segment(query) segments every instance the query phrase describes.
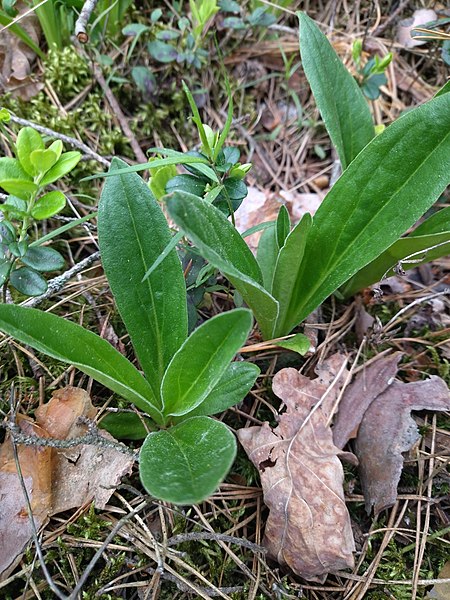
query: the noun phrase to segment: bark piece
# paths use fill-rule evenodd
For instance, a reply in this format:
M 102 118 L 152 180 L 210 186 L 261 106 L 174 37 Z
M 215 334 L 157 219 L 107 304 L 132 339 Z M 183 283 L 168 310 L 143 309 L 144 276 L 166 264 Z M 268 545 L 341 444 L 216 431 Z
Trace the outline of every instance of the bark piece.
M 242 428 L 238 433 L 239 439 L 251 460 L 259 470 L 266 504 L 270 510 L 264 542 L 270 556 L 283 565 L 289 566 L 294 572 L 308 580 L 324 581 L 328 573 L 353 567 L 354 543 L 349 515 L 344 500 L 342 466 L 337 456 L 339 450 L 333 443 L 331 430 L 326 422 L 345 378 L 344 357 L 336 354 L 326 361 L 317 372 L 319 376 L 312 381 L 292 368 L 283 369 L 274 376 L 273 390 L 284 402 L 286 410 L 279 418 L 279 425 L 274 430 L 266 422 L 260 427 Z

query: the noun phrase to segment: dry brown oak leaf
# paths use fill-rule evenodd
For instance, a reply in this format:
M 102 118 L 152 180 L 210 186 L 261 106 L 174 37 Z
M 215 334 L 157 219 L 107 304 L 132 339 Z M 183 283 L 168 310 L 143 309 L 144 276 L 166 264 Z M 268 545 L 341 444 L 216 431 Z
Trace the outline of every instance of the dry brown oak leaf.
M 273 381 L 273 392 L 284 401 L 287 410 L 279 416 L 279 425 L 273 430 L 267 422 L 259 427 L 244 428 L 238 431 L 238 437 L 249 457 L 260 472 L 265 502 L 270 511 L 266 526 L 264 542 L 270 557 L 287 566 L 297 574 L 308 580 L 323 582 L 328 573 L 353 567 L 354 542 L 349 515 L 345 504 L 343 488 L 343 468 L 337 455 L 341 452 L 333 443 L 331 430 L 327 421 L 346 377 L 345 359 L 336 353 L 317 369 L 318 378 L 311 380 L 292 368 L 283 369 L 276 374 Z
M 94 501 L 96 507 L 103 509 L 122 477 L 131 470 L 134 461 L 132 457 L 112 448 L 99 447 L 94 445 L 79 445 L 69 449 L 62 449 L 18 444 L 17 449 L 23 477 L 31 504 L 37 530 L 45 525 L 51 515 Z M 4 579 L 14 568 L 31 537 L 31 529 L 26 504 L 16 469 L 10 437 L 0 447 L 0 580 Z M 78 425 L 78 417 L 94 418 L 97 411 L 92 405 L 88 394 L 80 388 L 67 387 L 53 393 L 52 400 L 36 409 L 36 423 L 25 417 L 18 416 L 17 423 L 23 433 L 40 437 L 67 440 L 86 434 L 86 425 Z M 103 431 L 102 436 L 109 440 L 114 439 Z

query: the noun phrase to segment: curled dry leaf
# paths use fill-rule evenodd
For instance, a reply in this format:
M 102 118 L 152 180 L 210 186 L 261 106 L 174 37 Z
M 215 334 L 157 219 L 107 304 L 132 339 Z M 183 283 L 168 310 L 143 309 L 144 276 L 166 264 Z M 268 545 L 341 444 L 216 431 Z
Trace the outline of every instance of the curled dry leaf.
M 30 498 L 33 515 L 37 528 L 44 526 L 51 515 L 94 501 L 97 508 L 104 508 L 122 477 L 131 471 L 133 458 L 113 448 L 106 448 L 93 445 L 81 445 L 68 449 L 59 449 L 22 444 L 17 446 L 24 481 Z M 8 437 L 0 448 L 0 579 L 5 578 L 15 566 L 31 537 L 31 531 L 26 504 L 16 469 L 11 441 Z M 86 434 L 86 425 L 80 422 L 80 417 L 93 420 L 97 411 L 92 405 L 88 393 L 78 388 L 67 387 L 54 393 L 50 402 L 36 409 L 36 424 L 19 415 L 17 422 L 23 433 L 40 437 L 69 440 Z M 113 440 L 109 434 L 101 432 L 102 437 Z
M 411 416 L 411 411 L 429 410 L 438 411 L 450 410 L 450 394 L 445 382 L 437 376 L 432 376 L 428 380 L 410 383 L 396 381 L 373 401 L 367 410 L 360 425 L 356 442 L 356 452 L 360 465 L 360 475 L 368 514 L 374 508 L 375 514 L 394 504 L 397 498 L 397 487 L 403 467 L 403 453 L 408 451 L 421 439 L 416 423 Z
M 349 515 L 344 500 L 342 466 L 337 456 L 339 449 L 333 444 L 332 433 L 327 421 L 346 376 L 345 359 L 337 353 L 321 365 L 316 379 L 311 380 L 291 368 L 283 369 L 274 376 L 273 390 L 284 402 L 286 410 L 279 418 L 279 425 L 274 430 L 266 422 L 260 427 L 245 428 L 238 431 L 238 437 L 249 457 L 259 470 L 266 504 L 271 509 L 266 527 L 264 543 L 270 556 L 283 565 L 289 566 L 294 572 L 308 580 L 324 581 L 327 573 L 353 567 L 354 543 Z
M 394 354 L 380 358 L 359 373 L 345 391 L 341 400 L 333 432 L 334 444 L 342 449 L 349 440 L 356 437 L 355 451 L 360 467 L 360 476 L 366 503 L 366 509 L 369 514 L 373 506 L 376 514 L 395 503 L 397 496 L 397 487 L 403 467 L 403 453 L 409 451 L 420 438 L 416 423 L 411 416 L 411 411 L 428 410 L 444 411 L 450 409 L 450 394 L 444 379 L 434 376 L 424 381 L 405 383 L 395 380 L 401 353 Z
M 22 41 L 7 29 L 1 32 L 0 41 L 0 87 L 3 88 L 3 92 L 12 92 L 12 94 L 26 101 L 38 93 L 44 87 L 42 83 L 33 80 L 32 71 L 31 66 L 36 56 L 34 52 Z M 36 44 L 38 44 L 40 32 L 38 19 L 33 13 L 29 13 L 28 15 L 20 19 L 19 24 Z M 14 6 L 21 14 L 29 10 L 29 6 L 25 2 L 19 1 Z

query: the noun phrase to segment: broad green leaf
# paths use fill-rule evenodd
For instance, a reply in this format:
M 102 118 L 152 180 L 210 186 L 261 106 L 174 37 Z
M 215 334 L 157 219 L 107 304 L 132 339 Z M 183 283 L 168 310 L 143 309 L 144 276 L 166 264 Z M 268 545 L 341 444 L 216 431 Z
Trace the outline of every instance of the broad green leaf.
M 81 158 L 81 153 L 76 151 L 72 151 L 68 152 L 62 153 L 60 157 L 54 166 L 48 171 L 40 182 L 41 186 L 45 186 L 59 179 L 68 173 L 77 165 Z
M 162 167 L 155 169 L 150 169 L 151 177 L 149 180 L 149 186 L 156 199 L 159 200 L 166 194 L 166 186 L 169 180 L 177 175 L 177 171 L 175 165 L 167 165 L 169 166 Z
M 117 175 L 106 180 L 99 203 L 98 222 L 99 241 L 104 269 L 120 313 L 129 334 L 140 363 L 156 397 L 160 398 L 160 385 L 168 363 L 184 341 L 187 335 L 186 287 L 181 264 L 175 249 L 171 251 L 152 273 L 143 281 L 146 274 L 171 241 L 172 236 L 163 213 L 144 181 L 135 173 L 121 174 L 121 168 L 127 164 L 114 158 L 110 172 L 117 171 Z
M 153 396 L 152 388 L 135 367 L 108 342 L 77 324 L 52 314 L 35 309 L 12 305 L 0 304 L 0 330 L 41 352 L 63 362 L 69 363 L 134 404 L 147 413 L 158 423 L 162 423 L 162 416 L 157 407 L 157 399 Z
M 58 160 L 58 157 L 56 153 L 49 149 L 39 149 L 32 152 L 29 157 L 31 163 L 34 169 L 36 174 L 43 174 L 50 170 L 55 164 Z
M 31 182 L 32 178 L 24 169 L 18 159 L 7 157 L 0 157 L 0 187 L 3 187 L 3 180 L 27 180 Z
M 347 297 L 368 286 L 378 282 L 382 283 L 382 278 L 395 274 L 394 269 L 399 262 L 404 271 L 441 257 L 450 254 L 450 230 L 440 233 L 418 236 L 408 236 L 397 241 L 373 261 L 364 267 L 341 288 L 340 292 Z
M 308 238 L 302 268 L 298 279 L 295 311 L 287 315 L 281 331 L 287 333 L 339 287 L 388 248 L 431 207 L 450 182 L 450 94 L 444 94 L 405 114 L 374 139 L 352 163 L 329 192 L 316 213 Z
M 290 338 L 276 343 L 276 347 L 277 346 L 296 352 L 302 356 L 306 354 L 311 346 L 311 342 L 309 338 L 303 334 L 299 333 Z
M 164 63 L 169 63 L 175 61 L 178 55 L 178 51 L 174 46 L 167 43 L 162 42 L 158 40 L 147 43 L 148 52 L 153 58 L 159 62 Z
M 120 412 L 116 413 L 109 413 L 100 420 L 99 427 L 108 431 L 111 435 L 117 439 L 121 439 L 140 440 L 146 438 L 149 432 L 154 430 L 155 426 L 149 419 L 141 417 L 134 412 Z
M 263 288 L 261 271 L 256 260 L 238 232 L 220 211 L 200 198 L 187 194 L 174 193 L 172 197 L 168 198 L 167 205 L 170 216 L 194 243 L 203 257 L 223 273 L 238 290 L 253 312 L 257 320 L 265 338 L 270 338 L 275 324 L 278 312 L 278 302 Z
M 450 231 L 450 206 L 436 212 L 415 228 L 413 232 L 409 234 L 409 237 L 421 236 L 446 232 Z
M 437 97 L 439 96 L 450 92 L 450 80 L 448 80 L 444 85 L 443 87 L 439 89 L 437 93 L 436 92 L 435 97 Z
M 48 287 L 46 280 L 37 272 L 31 268 L 27 267 L 21 267 L 12 271 L 10 277 L 10 284 L 21 293 L 28 296 L 37 296 L 45 293 Z
M 66 197 L 61 191 L 56 190 L 47 193 L 38 199 L 31 212 L 32 217 L 37 220 L 41 220 L 49 218 L 59 213 L 66 206 Z
M 65 263 L 63 256 L 53 248 L 39 246 L 37 247 L 30 247 L 21 259 L 24 264 L 38 271 L 46 272 L 61 270 L 64 267 Z
M 156 498 L 176 504 L 193 504 L 203 501 L 214 492 L 226 476 L 234 461 L 236 454 L 236 441 L 230 430 L 222 423 L 203 416 L 197 416 L 168 429 L 149 434 L 140 450 L 140 475 L 142 483 L 147 492 Z
M 291 227 L 289 214 L 285 206 L 281 205 L 276 222 L 276 235 L 278 248 L 281 249 L 284 244 L 286 239 L 290 232 L 290 227 Z
M 196 416 L 204 415 L 206 416 L 220 413 L 237 404 L 242 401 L 252 388 L 260 371 L 259 367 L 253 363 L 245 362 L 232 362 L 227 368 L 219 381 L 205 399 L 195 408 L 186 415 L 174 419 L 175 422 Z
M 44 150 L 44 143 L 40 134 L 34 129 L 30 127 L 24 127 L 19 132 L 16 143 L 16 153 L 23 169 L 31 176 L 35 176 L 38 172 L 30 159 L 31 153 L 36 150 Z
M 315 22 L 304 13 L 298 13 L 300 24 L 300 49 L 303 68 L 309 83 L 319 110 L 331 139 L 337 151 L 344 170 L 375 135 L 371 114 L 367 103 L 357 83 L 340 60 L 326 37 L 319 29 Z
M 38 190 L 38 186 L 33 182 L 29 180 L 23 179 L 5 179 L 0 182 L 0 187 L 4 189 L 7 192 L 22 199 L 29 199 L 30 195 L 34 193 Z
M 219 314 L 205 322 L 192 333 L 174 356 L 167 368 L 162 384 L 163 409 L 165 415 L 184 415 L 197 407 L 212 391 L 223 375 L 238 350 L 244 345 L 252 325 L 252 316 L 250 311 L 246 309 L 234 309 L 234 310 Z
M 279 251 L 279 248 L 277 240 L 277 222 L 272 222 L 271 227 L 266 228 L 261 235 L 258 245 L 256 257 L 263 276 L 264 288 L 270 293 L 272 293 L 272 287 L 273 277 Z
M 274 337 L 283 336 L 286 332 L 284 324 L 296 310 L 299 296 L 301 296 L 302 279 L 298 276 L 303 268 L 302 263 L 305 251 L 308 236 L 312 223 L 312 219 L 309 213 L 305 213 L 301 220 L 290 233 L 286 239 L 284 245 L 281 249 L 274 267 L 273 280 L 271 288 L 271 292 L 274 297 L 279 303 L 279 316 L 277 321 L 277 325 L 273 333 Z

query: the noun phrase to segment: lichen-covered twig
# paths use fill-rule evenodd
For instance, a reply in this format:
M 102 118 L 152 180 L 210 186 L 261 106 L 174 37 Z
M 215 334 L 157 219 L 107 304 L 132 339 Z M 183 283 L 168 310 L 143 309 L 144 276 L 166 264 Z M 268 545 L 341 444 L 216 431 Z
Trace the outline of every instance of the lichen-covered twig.
M 89 37 L 86 31 L 87 25 L 92 13 L 94 10 L 98 0 L 86 0 L 81 11 L 79 16 L 75 24 L 75 34 L 79 42 L 84 44 L 88 42 Z
M 29 299 L 22 303 L 27 307 L 35 307 L 62 289 L 67 282 L 81 272 L 86 269 L 99 259 L 101 253 L 97 251 L 85 258 L 61 275 L 51 279 L 48 283 L 48 288 L 46 292 L 38 296 Z

